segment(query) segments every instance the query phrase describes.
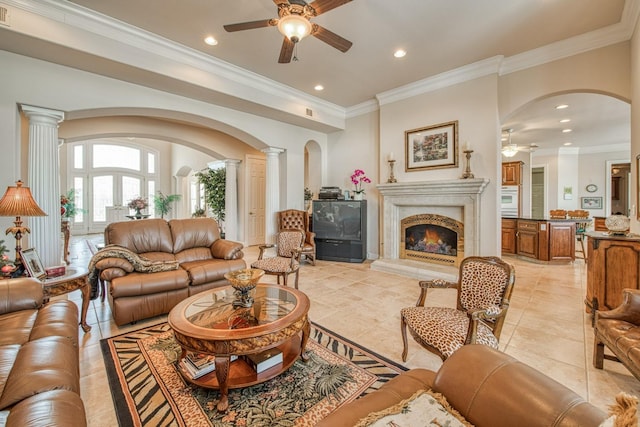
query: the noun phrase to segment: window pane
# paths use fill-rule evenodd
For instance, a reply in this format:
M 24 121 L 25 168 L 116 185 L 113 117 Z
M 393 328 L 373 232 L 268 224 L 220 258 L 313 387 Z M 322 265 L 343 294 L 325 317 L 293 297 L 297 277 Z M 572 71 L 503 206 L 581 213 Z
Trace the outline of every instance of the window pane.
M 81 177 L 74 177 L 73 182 L 73 187 L 75 191 L 74 195 L 75 197 L 74 201 L 77 209 L 76 214 L 74 218 L 76 223 L 80 223 L 84 221 L 84 213 L 82 210 L 84 207 L 84 179 Z
M 149 202 L 148 213 L 153 216 L 155 216 L 155 208 L 153 202 L 153 196 L 155 193 L 155 181 L 149 179 L 148 186 Z
M 140 171 L 141 155 L 139 149 L 128 147 L 115 145 L 95 144 L 93 146 L 93 168 L 108 167 L 114 167 L 130 169 Z
M 93 179 L 93 207 L 92 211 L 93 221 L 106 221 L 106 211 L 105 207 L 113 205 L 113 176 L 95 176 Z
M 151 153 L 148 153 L 147 160 L 147 171 L 150 175 L 151 174 L 155 173 L 155 155 Z
M 74 168 L 77 169 L 82 169 L 83 167 L 83 145 L 77 145 L 73 147 L 73 160 Z
M 122 204 L 123 206 L 127 206 L 130 201 L 136 198 L 140 197 L 144 197 L 141 191 L 141 179 L 129 176 L 122 176 L 122 197 L 123 195 Z

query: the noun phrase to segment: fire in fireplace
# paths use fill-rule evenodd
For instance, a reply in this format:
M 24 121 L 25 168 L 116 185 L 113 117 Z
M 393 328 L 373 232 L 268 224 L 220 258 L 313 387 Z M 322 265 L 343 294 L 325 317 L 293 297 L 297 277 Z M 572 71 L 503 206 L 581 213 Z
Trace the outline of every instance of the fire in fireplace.
M 421 214 L 408 217 L 401 221 L 401 227 L 400 258 L 457 266 L 464 257 L 464 231 L 462 223 L 449 217 L 435 214 Z

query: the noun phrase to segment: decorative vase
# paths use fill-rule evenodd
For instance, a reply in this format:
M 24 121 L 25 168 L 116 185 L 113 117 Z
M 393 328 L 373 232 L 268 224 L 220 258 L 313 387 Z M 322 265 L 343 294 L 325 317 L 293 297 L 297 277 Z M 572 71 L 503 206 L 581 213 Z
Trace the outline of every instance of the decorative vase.
M 354 200 L 364 200 L 365 196 L 365 195 L 364 191 L 355 191 L 353 196 Z
M 140 209 L 138 208 L 136 208 L 135 211 L 135 217 L 139 219 L 143 218 L 142 217 L 142 214 Z
M 630 227 L 630 221 L 629 217 L 622 215 L 611 215 L 605 219 L 605 225 L 609 231 L 610 234 L 615 235 L 626 235 Z
M 248 268 L 224 274 L 224 276 L 231 284 L 231 285 L 235 290 L 235 299 L 232 304 L 234 308 L 241 307 L 247 308 L 252 306 L 254 302 L 253 297 L 248 293 L 255 288 L 259 280 L 265 273 L 263 270 L 259 269 Z

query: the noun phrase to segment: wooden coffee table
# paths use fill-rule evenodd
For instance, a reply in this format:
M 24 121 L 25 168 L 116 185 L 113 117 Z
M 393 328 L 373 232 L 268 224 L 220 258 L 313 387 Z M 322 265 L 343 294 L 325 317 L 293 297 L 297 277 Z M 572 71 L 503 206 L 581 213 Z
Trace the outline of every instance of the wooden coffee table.
M 215 371 L 197 379 L 183 375 L 186 380 L 201 387 L 220 389 L 220 399 L 216 407 L 220 411 L 225 411 L 228 407 L 228 389 L 246 387 L 266 381 L 285 371 L 300 357 L 306 361 L 307 357 L 304 352 L 310 332 L 310 324 L 308 318 L 310 303 L 308 297 L 303 293 L 295 289 L 273 284 L 258 284 L 253 291 L 254 305 L 248 308 L 234 308 L 232 304 L 235 298 L 232 286 L 202 292 L 183 301 L 171 310 L 168 317 L 168 322 L 174 332 L 175 338 L 182 348 L 182 359 L 188 351 L 215 355 Z M 257 374 L 242 358 L 230 363 L 231 356 L 240 356 L 260 352 L 277 346 L 283 352 L 283 362 Z

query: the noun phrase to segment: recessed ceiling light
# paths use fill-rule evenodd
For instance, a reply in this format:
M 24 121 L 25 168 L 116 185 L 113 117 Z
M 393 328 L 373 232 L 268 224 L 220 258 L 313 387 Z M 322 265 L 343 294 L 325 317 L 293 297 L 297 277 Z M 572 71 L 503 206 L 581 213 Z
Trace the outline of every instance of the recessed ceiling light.
M 315 86 L 314 85 L 314 89 L 317 91 L 321 91 L 325 88 L 321 85 L 319 84 Z
M 406 51 L 402 49 L 399 49 L 394 52 L 394 57 L 399 58 L 400 58 L 404 57 L 407 53 Z
M 572 142 L 566 142 L 562 145 L 567 146 L 573 145 L 572 144 Z
M 569 107 L 568 106 L 567 104 L 559 104 L 561 105 L 557 105 L 555 108 L 559 110 L 561 109 L 565 109 Z
M 205 43 L 211 46 L 217 45 L 218 43 L 218 41 L 212 36 L 207 36 L 204 40 Z
M 571 119 L 564 119 L 560 120 L 560 123 L 567 123 L 571 121 Z
M 562 132 L 564 133 L 568 133 L 572 132 L 572 129 L 563 129 Z

